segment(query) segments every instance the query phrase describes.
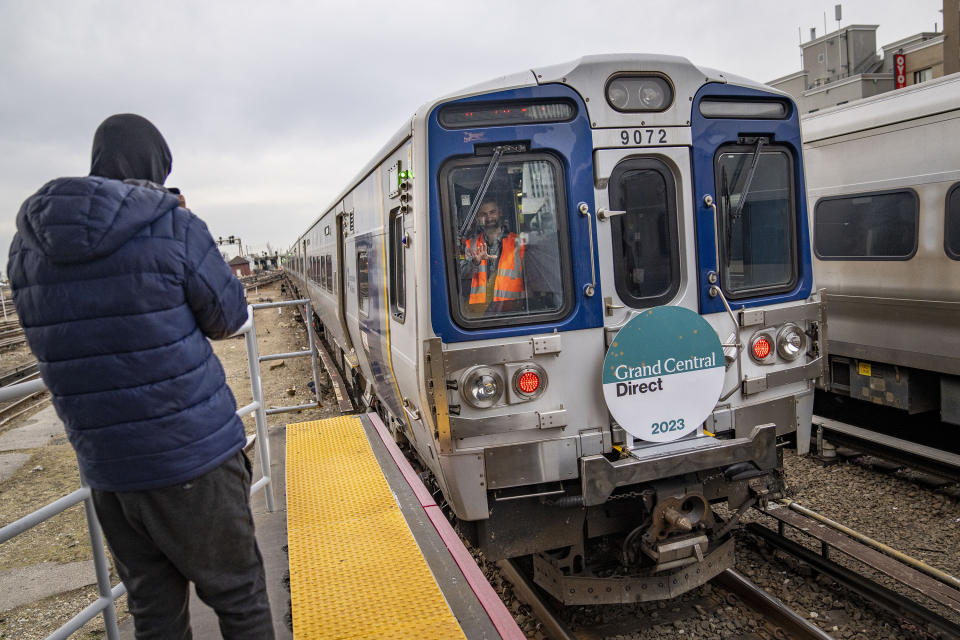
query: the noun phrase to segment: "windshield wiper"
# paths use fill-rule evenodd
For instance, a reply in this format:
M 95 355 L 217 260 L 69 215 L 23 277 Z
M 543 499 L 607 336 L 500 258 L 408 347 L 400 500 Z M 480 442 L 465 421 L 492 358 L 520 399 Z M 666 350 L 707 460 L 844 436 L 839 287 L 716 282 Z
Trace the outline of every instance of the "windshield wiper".
M 746 203 L 759 161 L 761 150 L 764 144 L 764 138 L 758 137 L 750 168 L 747 175 L 743 189 L 737 203 L 736 208 L 731 215 L 731 221 L 738 220 Z
M 467 230 L 473 223 L 483 198 L 486 193 L 493 178 L 494 173 L 500 162 L 500 159 L 504 151 L 504 146 L 498 146 L 493 149 L 493 154 L 473 200 L 471 207 L 464 222 L 459 229 L 458 237 L 464 238 Z

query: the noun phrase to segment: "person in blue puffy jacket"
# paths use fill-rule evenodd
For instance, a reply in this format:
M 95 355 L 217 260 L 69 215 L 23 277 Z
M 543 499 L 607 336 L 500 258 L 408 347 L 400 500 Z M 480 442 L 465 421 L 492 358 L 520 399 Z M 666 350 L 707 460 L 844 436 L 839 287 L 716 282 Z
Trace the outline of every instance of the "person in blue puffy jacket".
M 177 195 L 162 186 L 171 170 L 171 154 L 160 132 L 147 120 L 131 113 L 108 117 L 95 132 L 90 176 L 54 179 L 25 201 L 17 216 L 17 233 L 11 245 L 8 272 L 20 321 L 93 496 L 96 509 L 119 574 L 126 585 L 137 638 L 191 638 L 188 607 L 188 584 L 194 582 L 198 595 L 218 613 L 223 638 L 273 638 L 261 553 L 257 546 L 248 498 L 251 478 L 250 463 L 242 450 L 246 436 L 222 367 L 207 339 L 224 339 L 239 330 L 248 316 L 243 286 L 231 273 L 204 223 L 184 207 Z

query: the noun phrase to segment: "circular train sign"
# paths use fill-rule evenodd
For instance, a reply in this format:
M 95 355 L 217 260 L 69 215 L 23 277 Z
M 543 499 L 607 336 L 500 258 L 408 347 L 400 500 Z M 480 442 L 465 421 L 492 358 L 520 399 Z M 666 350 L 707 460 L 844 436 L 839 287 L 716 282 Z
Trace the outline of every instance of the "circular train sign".
M 620 426 L 636 438 L 656 442 L 672 441 L 694 432 L 713 410 L 721 394 L 725 371 L 725 361 L 720 341 L 714 329 L 697 313 L 682 307 L 664 306 L 651 309 L 631 319 L 616 335 L 605 356 L 602 379 L 604 396 L 609 410 Z

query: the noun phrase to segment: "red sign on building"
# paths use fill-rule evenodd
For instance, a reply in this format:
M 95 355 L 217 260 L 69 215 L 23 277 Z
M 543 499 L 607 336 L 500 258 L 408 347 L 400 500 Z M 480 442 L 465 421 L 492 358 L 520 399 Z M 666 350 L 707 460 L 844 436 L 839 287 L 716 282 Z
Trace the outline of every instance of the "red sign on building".
M 894 54 L 894 61 L 895 87 L 898 89 L 906 86 L 906 75 L 905 54 Z

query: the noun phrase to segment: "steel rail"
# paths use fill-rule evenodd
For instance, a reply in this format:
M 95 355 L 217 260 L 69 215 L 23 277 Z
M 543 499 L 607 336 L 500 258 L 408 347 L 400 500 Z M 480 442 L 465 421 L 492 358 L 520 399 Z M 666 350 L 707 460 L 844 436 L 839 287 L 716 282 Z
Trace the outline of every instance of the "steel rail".
M 819 522 L 891 557 L 926 574 L 955 589 L 960 589 L 960 579 L 929 565 L 922 561 L 912 557 L 854 530 L 804 507 L 791 499 L 780 499 L 779 503 L 809 518 Z
M 32 374 L 37 372 L 39 368 L 39 364 L 36 360 L 23 364 L 0 374 L 0 387 L 8 385 L 23 379 Z
M 946 633 L 948 637 L 960 637 L 960 626 L 896 592 L 850 570 L 757 523 L 748 523 L 747 530 L 779 549 L 799 559 L 823 574 L 828 576 L 847 589 L 877 604 L 882 608 L 902 617 L 916 621 L 921 621 Z
M 741 574 L 733 569 L 727 569 L 715 578 L 720 585 L 740 598 L 745 604 L 778 627 L 790 638 L 801 640 L 809 639 L 814 640 L 829 640 L 833 637 L 800 615 L 773 595 L 765 591 Z
M 824 438 L 835 444 L 843 445 L 864 453 L 888 460 L 956 482 L 960 480 L 960 456 L 954 454 L 883 434 L 828 418 L 815 415 L 813 419 L 813 425 L 823 430 Z
M 545 635 L 552 640 L 577 640 L 577 636 L 555 615 L 536 586 L 519 569 L 513 560 L 507 559 L 496 563 L 502 574 L 511 584 L 517 597 L 531 608 L 538 619 L 544 625 Z

